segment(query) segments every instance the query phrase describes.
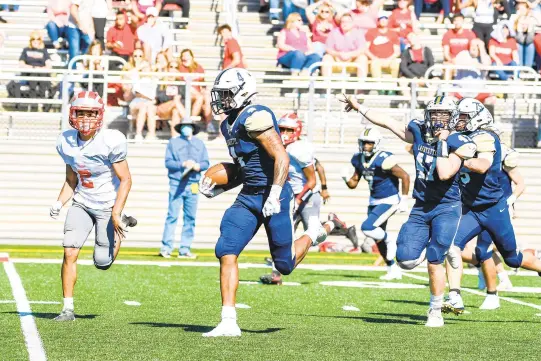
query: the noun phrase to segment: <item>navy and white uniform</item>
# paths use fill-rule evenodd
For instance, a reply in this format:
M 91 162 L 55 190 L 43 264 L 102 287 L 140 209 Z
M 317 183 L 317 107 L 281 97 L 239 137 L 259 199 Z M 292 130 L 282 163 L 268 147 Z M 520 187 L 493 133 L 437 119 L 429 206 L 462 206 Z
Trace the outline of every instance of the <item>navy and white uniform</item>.
M 314 148 L 312 144 L 305 140 L 301 139 L 290 144 L 285 148 L 290 158 L 290 162 L 288 176 L 288 182 L 292 189 L 295 196 L 302 192 L 307 180 L 304 174 L 304 169 L 308 167 L 313 167 L 315 172 L 315 165 Z M 308 228 L 311 221 L 319 227 L 319 220 L 321 204 L 321 198 L 319 190 L 314 189 L 311 195 L 301 202 L 295 214 L 295 224 L 300 219 L 303 225 L 305 232 Z
M 94 254 L 94 262 L 96 267 L 100 269 L 107 269 L 113 264 L 115 243 L 114 230 L 111 217 L 112 208 L 115 202 L 120 182 L 113 169 L 113 164 L 125 160 L 127 156 L 127 144 L 126 137 L 120 131 L 109 129 L 103 129 L 97 132 L 93 138 L 87 141 L 82 141 L 78 136 L 78 130 L 71 129 L 63 132 L 58 138 L 56 148 L 66 165 L 70 166 L 77 175 L 79 181 L 74 191 L 73 204 L 69 209 L 65 221 L 63 246 L 69 248 L 82 248 L 88 236 L 94 227 L 96 236 Z
M 380 226 L 385 231 L 388 218 L 396 212 L 400 199 L 398 189 L 399 181 L 397 177 L 391 174 L 390 170 L 397 164 L 396 159 L 391 152 L 379 151 L 367 158 L 362 152 L 354 154 L 351 161 L 356 173 L 367 181 L 370 193 L 369 204 L 367 212 L 368 216 L 361 226 L 363 232 L 370 231 Z
M 366 220 L 361 224 L 361 230 L 366 236 L 375 240 L 382 255 L 388 265 L 394 264 L 395 251 L 396 249 L 395 240 L 393 240 L 391 250 L 389 250 L 386 243 L 387 237 L 386 228 L 388 219 L 397 211 L 400 200 L 398 189 L 399 179 L 391 173 L 391 169 L 397 164 L 396 160 L 392 153 L 384 151 L 378 151 L 368 158 L 362 151 L 353 155 L 351 162 L 357 174 L 365 179 L 368 183 L 370 194 L 369 203 Z
M 415 158 L 416 176 L 413 194 L 416 202 L 410 213 L 408 220 L 402 226 L 397 239 L 397 260 L 402 267 L 410 269 L 416 266 L 426 248 L 426 258 L 430 264 L 441 264 L 444 260 L 448 250 L 452 243 L 459 226 L 461 217 L 461 195 L 458 173 L 448 180 L 441 180 L 438 175 L 436 167 L 436 161 L 438 152 L 437 143 L 430 143 L 425 139 L 426 129 L 423 121 L 413 119 L 408 125 L 408 130 L 413 134 L 413 153 Z M 460 155 L 473 156 L 475 146 L 468 137 L 454 133 L 450 135 L 447 140 L 449 152 L 454 152 Z
M 507 177 L 502 167 L 502 148 L 498 136 L 493 132 L 481 130 L 477 130 L 468 135 L 477 144 L 477 153 L 493 153 L 493 161 L 487 172 L 483 174 L 474 173 L 465 168 L 460 169 L 460 184 L 463 191 L 463 219 L 457 233 L 455 243 L 462 250 L 468 242 L 483 231 L 487 231 L 490 237 L 480 237 L 476 249 L 476 254 L 481 262 L 491 257 L 490 246 L 493 241 L 508 267 L 517 268 L 522 264 L 522 254 L 518 249 L 505 194 L 501 182 L 508 182 Z
M 292 272 L 295 264 L 295 256 L 292 252 L 293 232 L 292 210 L 293 206 L 293 193 L 289 183 L 285 183 L 280 196 L 281 204 L 281 212 L 265 218 L 262 213 L 263 206 L 269 194 L 274 178 L 274 161 L 259 143 L 250 137 L 250 133 L 267 130 L 273 128 L 279 134 L 279 130 L 275 116 L 269 108 L 261 105 L 250 105 L 241 110 L 231 124 L 229 117 L 221 123 L 221 131 L 226 141 L 230 155 L 241 168 L 243 179 L 243 186 L 237 198 L 231 207 L 225 213 L 220 224 L 220 236 L 216 245 L 215 252 L 218 258 L 227 255 L 239 255 L 256 233 L 261 225 L 264 225 L 268 238 L 270 250 L 276 269 L 286 275 Z

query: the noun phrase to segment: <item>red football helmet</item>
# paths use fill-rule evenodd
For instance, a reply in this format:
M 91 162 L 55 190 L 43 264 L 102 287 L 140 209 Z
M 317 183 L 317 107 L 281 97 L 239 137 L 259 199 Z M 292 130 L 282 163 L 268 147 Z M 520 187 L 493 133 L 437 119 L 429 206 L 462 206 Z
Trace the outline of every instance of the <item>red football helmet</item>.
M 69 122 L 71 126 L 79 131 L 83 135 L 88 135 L 95 131 L 99 130 L 102 126 L 105 106 L 104 102 L 97 92 L 89 91 L 81 91 L 73 96 L 70 102 L 69 118 Z M 96 112 L 96 116 L 78 116 L 77 111 L 91 111 Z
M 288 145 L 296 141 L 300 138 L 302 131 L 302 121 L 298 118 L 297 114 L 293 112 L 289 112 L 284 115 L 278 120 L 278 124 L 284 145 Z M 292 134 L 287 134 L 281 131 L 284 129 L 294 130 Z

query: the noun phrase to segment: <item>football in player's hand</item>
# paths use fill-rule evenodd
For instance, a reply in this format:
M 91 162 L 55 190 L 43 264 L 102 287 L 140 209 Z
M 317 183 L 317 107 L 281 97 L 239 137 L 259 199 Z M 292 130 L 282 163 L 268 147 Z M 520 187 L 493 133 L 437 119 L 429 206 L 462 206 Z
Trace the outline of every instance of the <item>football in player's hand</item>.
M 211 179 L 213 183 L 217 186 L 221 186 L 226 185 L 231 181 L 237 177 L 237 173 L 238 169 L 236 165 L 231 163 L 224 162 L 216 164 L 211 167 L 205 172 L 205 176 Z

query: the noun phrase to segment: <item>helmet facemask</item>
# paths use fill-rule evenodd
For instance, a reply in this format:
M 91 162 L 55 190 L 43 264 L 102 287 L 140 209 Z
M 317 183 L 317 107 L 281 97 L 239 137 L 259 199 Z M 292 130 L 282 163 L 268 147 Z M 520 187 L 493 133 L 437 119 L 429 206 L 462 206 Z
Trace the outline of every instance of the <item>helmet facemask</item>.
M 376 150 L 376 146 L 375 142 L 371 141 L 367 141 L 359 139 L 358 142 L 359 150 L 363 155 L 367 157 L 371 157 L 375 152 Z M 372 145 L 372 147 L 369 146 Z M 368 148 L 369 150 L 366 149 Z
M 90 135 L 100 129 L 102 125 L 103 121 L 103 111 L 92 109 L 87 108 L 71 107 L 70 112 L 69 124 L 75 129 L 78 130 L 81 135 L 86 136 Z
M 450 123 L 453 116 L 453 112 L 448 110 L 438 109 L 433 109 L 435 110 L 426 111 L 427 115 L 426 114 L 425 118 L 427 129 L 427 138 L 430 140 L 436 140 L 439 134 L 443 130 L 450 130 Z
M 233 110 L 238 108 L 243 105 L 236 103 L 235 98 L 243 88 L 245 83 L 243 82 L 240 86 L 236 86 L 232 88 L 228 89 L 213 88 L 211 91 L 211 106 L 212 110 L 216 115 L 224 113 L 225 114 L 229 114 Z
M 291 128 L 285 127 L 280 127 L 279 130 L 280 130 L 280 134 L 283 144 L 286 146 L 296 141 L 297 139 L 295 135 L 295 130 Z

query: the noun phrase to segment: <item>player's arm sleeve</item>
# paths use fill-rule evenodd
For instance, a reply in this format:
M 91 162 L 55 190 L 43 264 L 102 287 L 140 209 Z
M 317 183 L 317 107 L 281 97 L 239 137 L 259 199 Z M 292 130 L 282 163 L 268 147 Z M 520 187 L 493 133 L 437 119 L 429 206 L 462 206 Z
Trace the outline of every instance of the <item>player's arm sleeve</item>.
M 268 130 L 274 126 L 273 117 L 271 113 L 265 110 L 259 110 L 252 113 L 246 120 L 244 125 L 246 130 L 248 134 L 252 133 L 259 133 Z
M 357 154 L 354 154 L 351 160 L 351 164 L 354 168 L 357 173 L 357 169 L 361 168 L 360 167 L 360 166 Z
M 121 133 L 115 130 L 113 137 L 112 144 L 109 155 L 109 162 L 114 163 L 120 162 L 125 160 L 127 156 L 127 144 L 126 137 Z
M 473 139 L 477 147 L 477 152 L 480 153 L 494 153 L 496 152 L 494 136 L 488 133 L 483 133 L 473 137 Z
M 390 154 L 382 160 L 381 166 L 382 170 L 386 171 L 390 171 L 397 163 L 396 157 L 392 154 Z

